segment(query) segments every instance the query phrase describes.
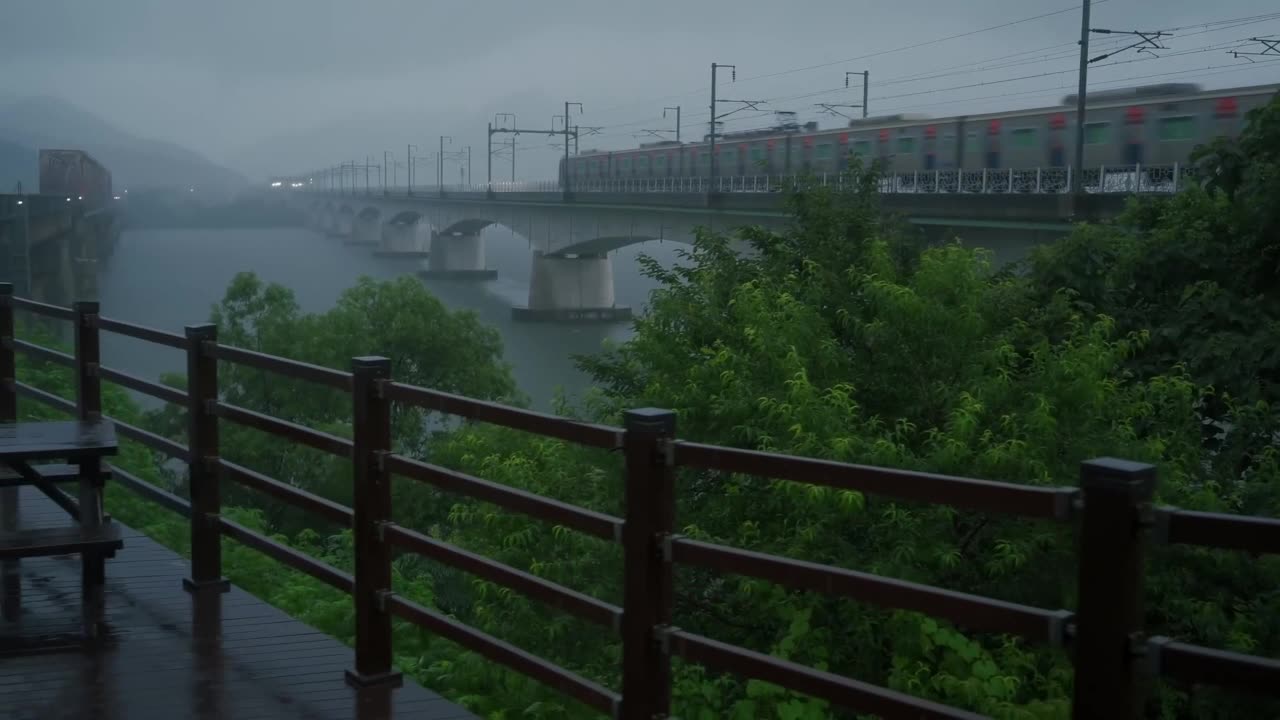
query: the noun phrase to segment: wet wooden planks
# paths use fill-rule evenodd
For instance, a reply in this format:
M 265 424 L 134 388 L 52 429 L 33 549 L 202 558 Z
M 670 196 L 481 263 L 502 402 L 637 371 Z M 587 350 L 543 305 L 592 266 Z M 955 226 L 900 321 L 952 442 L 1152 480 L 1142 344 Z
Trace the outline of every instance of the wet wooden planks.
M 17 622 L 0 622 L 0 720 L 90 719 L 117 720 L 255 718 L 312 720 L 471 719 L 475 716 L 408 680 L 398 690 L 353 690 L 342 679 L 353 660 L 352 649 L 234 587 L 228 593 L 201 600 L 180 587 L 188 564 L 179 556 L 129 528 L 120 527 L 125 545 L 107 565 L 106 640 L 90 647 L 79 637 L 80 558 L 69 556 L 24 559 L 21 566 L 22 614 Z M 66 524 L 65 513 L 32 487 L 22 487 L 20 526 L 35 528 Z

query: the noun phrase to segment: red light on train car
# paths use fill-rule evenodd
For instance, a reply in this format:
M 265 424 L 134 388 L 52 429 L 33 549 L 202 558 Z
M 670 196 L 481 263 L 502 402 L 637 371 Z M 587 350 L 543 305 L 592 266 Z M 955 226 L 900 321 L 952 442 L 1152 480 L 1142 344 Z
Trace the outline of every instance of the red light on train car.
M 841 133 L 838 140 L 840 144 L 847 144 L 849 140 L 849 133 Z
M 1238 112 L 1238 104 L 1236 98 L 1232 97 L 1225 97 L 1217 100 L 1215 104 L 1215 116 L 1219 118 L 1226 118 L 1236 116 Z
M 1060 130 L 1066 128 L 1066 116 L 1062 112 L 1051 116 L 1049 125 L 1052 130 Z
M 804 147 L 808 148 L 813 146 L 814 140 L 812 136 L 805 136 L 803 142 Z
M 1001 121 L 997 119 L 994 119 L 988 122 L 988 135 L 999 135 L 1001 131 Z
M 1145 108 L 1138 106 L 1132 106 L 1127 108 L 1125 114 L 1125 120 L 1126 124 L 1141 124 L 1145 118 Z
M 775 143 L 776 141 L 772 139 L 771 139 L 767 141 L 767 148 L 771 150 L 775 147 Z
M 935 139 L 937 134 L 937 130 L 936 126 L 930 125 L 925 128 L 925 135 L 926 139 Z
M 890 134 L 888 130 L 880 130 L 878 136 L 879 142 L 884 143 L 889 141 Z

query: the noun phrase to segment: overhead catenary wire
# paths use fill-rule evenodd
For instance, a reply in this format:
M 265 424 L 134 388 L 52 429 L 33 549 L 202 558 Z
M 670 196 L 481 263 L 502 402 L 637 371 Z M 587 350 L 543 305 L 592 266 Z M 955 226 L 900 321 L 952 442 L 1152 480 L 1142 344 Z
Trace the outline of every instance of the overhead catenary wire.
M 892 77 L 876 83 L 877 87 L 969 74 L 989 72 L 1007 67 L 1031 65 L 1060 59 L 1064 60 L 1075 55 L 1074 49 L 1056 54 L 1052 53 L 1039 58 L 1025 58 L 1025 56 L 1077 45 L 1074 41 L 1030 49 L 973 62 L 941 71 L 924 71 L 897 77 Z M 1270 21 L 1280 20 L 1280 12 L 1271 13 L 1186 24 L 1161 31 L 1170 32 L 1200 28 L 1197 32 L 1180 34 L 1179 39 Z M 1064 74 L 1077 71 L 1073 68 L 1054 73 L 1029 75 L 1020 77 L 995 80 L 935 90 L 921 91 L 916 95 L 975 87 L 985 84 L 1005 83 L 1057 74 Z M 772 103 L 818 97 L 846 92 L 844 87 L 833 87 L 827 89 L 768 99 Z M 1226 48 L 1229 44 L 1163 54 L 1157 57 L 1143 57 L 1135 61 L 1144 61 L 1172 57 Z M 657 118 L 647 118 L 643 120 L 603 126 L 607 130 L 616 131 L 653 122 Z M 1101 50 L 1119 46 L 1121 40 L 1108 38 L 1093 44 Z M 740 82 L 766 77 L 789 74 L 792 70 L 741 79 Z M 695 122 L 705 119 L 706 112 L 689 114 L 689 119 Z M 895 99 L 913 94 L 902 94 L 873 98 L 872 100 Z M 631 133 L 604 133 L 602 137 L 621 137 Z M 1000 61 L 1009 61 L 989 67 L 972 67 Z M 1013 24 L 1045 16 L 1041 15 L 1013 22 Z M 955 37 L 949 36 L 935 40 L 941 42 Z M 1106 67 L 1114 63 L 1107 63 L 1094 68 Z M 765 114 L 743 118 L 748 120 Z M 960 34 L 975 34 L 981 31 Z M 1134 62 L 1134 59 L 1119 62 Z

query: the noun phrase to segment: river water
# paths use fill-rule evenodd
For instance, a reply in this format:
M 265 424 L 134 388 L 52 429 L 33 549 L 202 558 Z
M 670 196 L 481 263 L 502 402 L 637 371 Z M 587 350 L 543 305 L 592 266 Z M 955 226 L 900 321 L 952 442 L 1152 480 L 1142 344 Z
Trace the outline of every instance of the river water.
M 112 256 L 99 265 L 99 300 L 104 316 L 180 333 L 184 325 L 207 322 L 211 307 L 221 299 L 230 280 L 240 271 L 252 271 L 265 281 L 279 283 L 292 289 L 302 310 L 319 313 L 333 306 L 341 292 L 363 275 L 383 280 L 417 272 L 422 261 L 374 257 L 369 247 L 344 245 L 341 240 L 298 228 L 265 229 L 169 229 L 125 230 Z M 538 409 L 548 409 L 558 387 L 575 398 L 590 386 L 590 379 L 577 369 L 569 356 L 598 350 L 605 339 L 622 341 L 631 336 L 631 323 L 585 325 L 512 322 L 509 308 L 527 301 L 531 256 L 526 240 L 504 229 L 491 227 L 484 232 L 489 266 L 498 270 L 498 279 L 485 282 L 422 280 L 450 308 L 474 310 L 483 322 L 496 328 L 502 336 L 506 360 L 512 365 L 517 384 Z M 185 355 L 175 350 L 107 333 L 103 335 L 103 363 L 152 380 L 165 372 L 185 372 Z M 612 254 L 616 301 L 640 311 L 656 282 L 640 274 L 636 256 L 645 253 L 669 265 L 682 245 L 650 242 L 624 248 Z

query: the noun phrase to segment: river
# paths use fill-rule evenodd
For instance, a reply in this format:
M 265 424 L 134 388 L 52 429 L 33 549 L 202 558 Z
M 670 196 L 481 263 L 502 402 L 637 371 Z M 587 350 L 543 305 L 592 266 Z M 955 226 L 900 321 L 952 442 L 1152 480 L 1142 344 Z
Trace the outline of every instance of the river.
M 205 322 L 236 272 L 252 271 L 265 281 L 279 283 L 293 290 L 301 309 L 307 312 L 322 312 L 333 306 L 341 292 L 363 275 L 382 280 L 415 273 L 422 261 L 373 257 L 369 247 L 344 245 L 341 240 L 296 227 L 262 229 L 136 229 L 123 232 L 112 256 L 99 265 L 99 299 L 104 316 L 182 333 L 183 325 Z M 486 282 L 422 280 L 450 308 L 474 310 L 483 322 L 499 330 L 517 383 L 536 408 L 548 409 L 558 387 L 575 398 L 590 386 L 590 379 L 575 367 L 570 355 L 597 351 L 604 340 L 625 341 L 632 333 L 630 323 L 585 325 L 513 323 L 509 308 L 527 301 L 531 256 L 526 240 L 504 229 L 491 227 L 484 232 L 489 266 L 498 270 L 498 279 Z M 185 358 L 180 352 L 108 333 L 103 336 L 103 363 L 145 378 L 156 378 L 163 372 L 185 372 Z M 651 242 L 624 248 L 613 254 L 616 302 L 640 310 L 656 282 L 640 274 L 636 256 L 644 252 L 667 265 L 677 259 L 678 244 Z

